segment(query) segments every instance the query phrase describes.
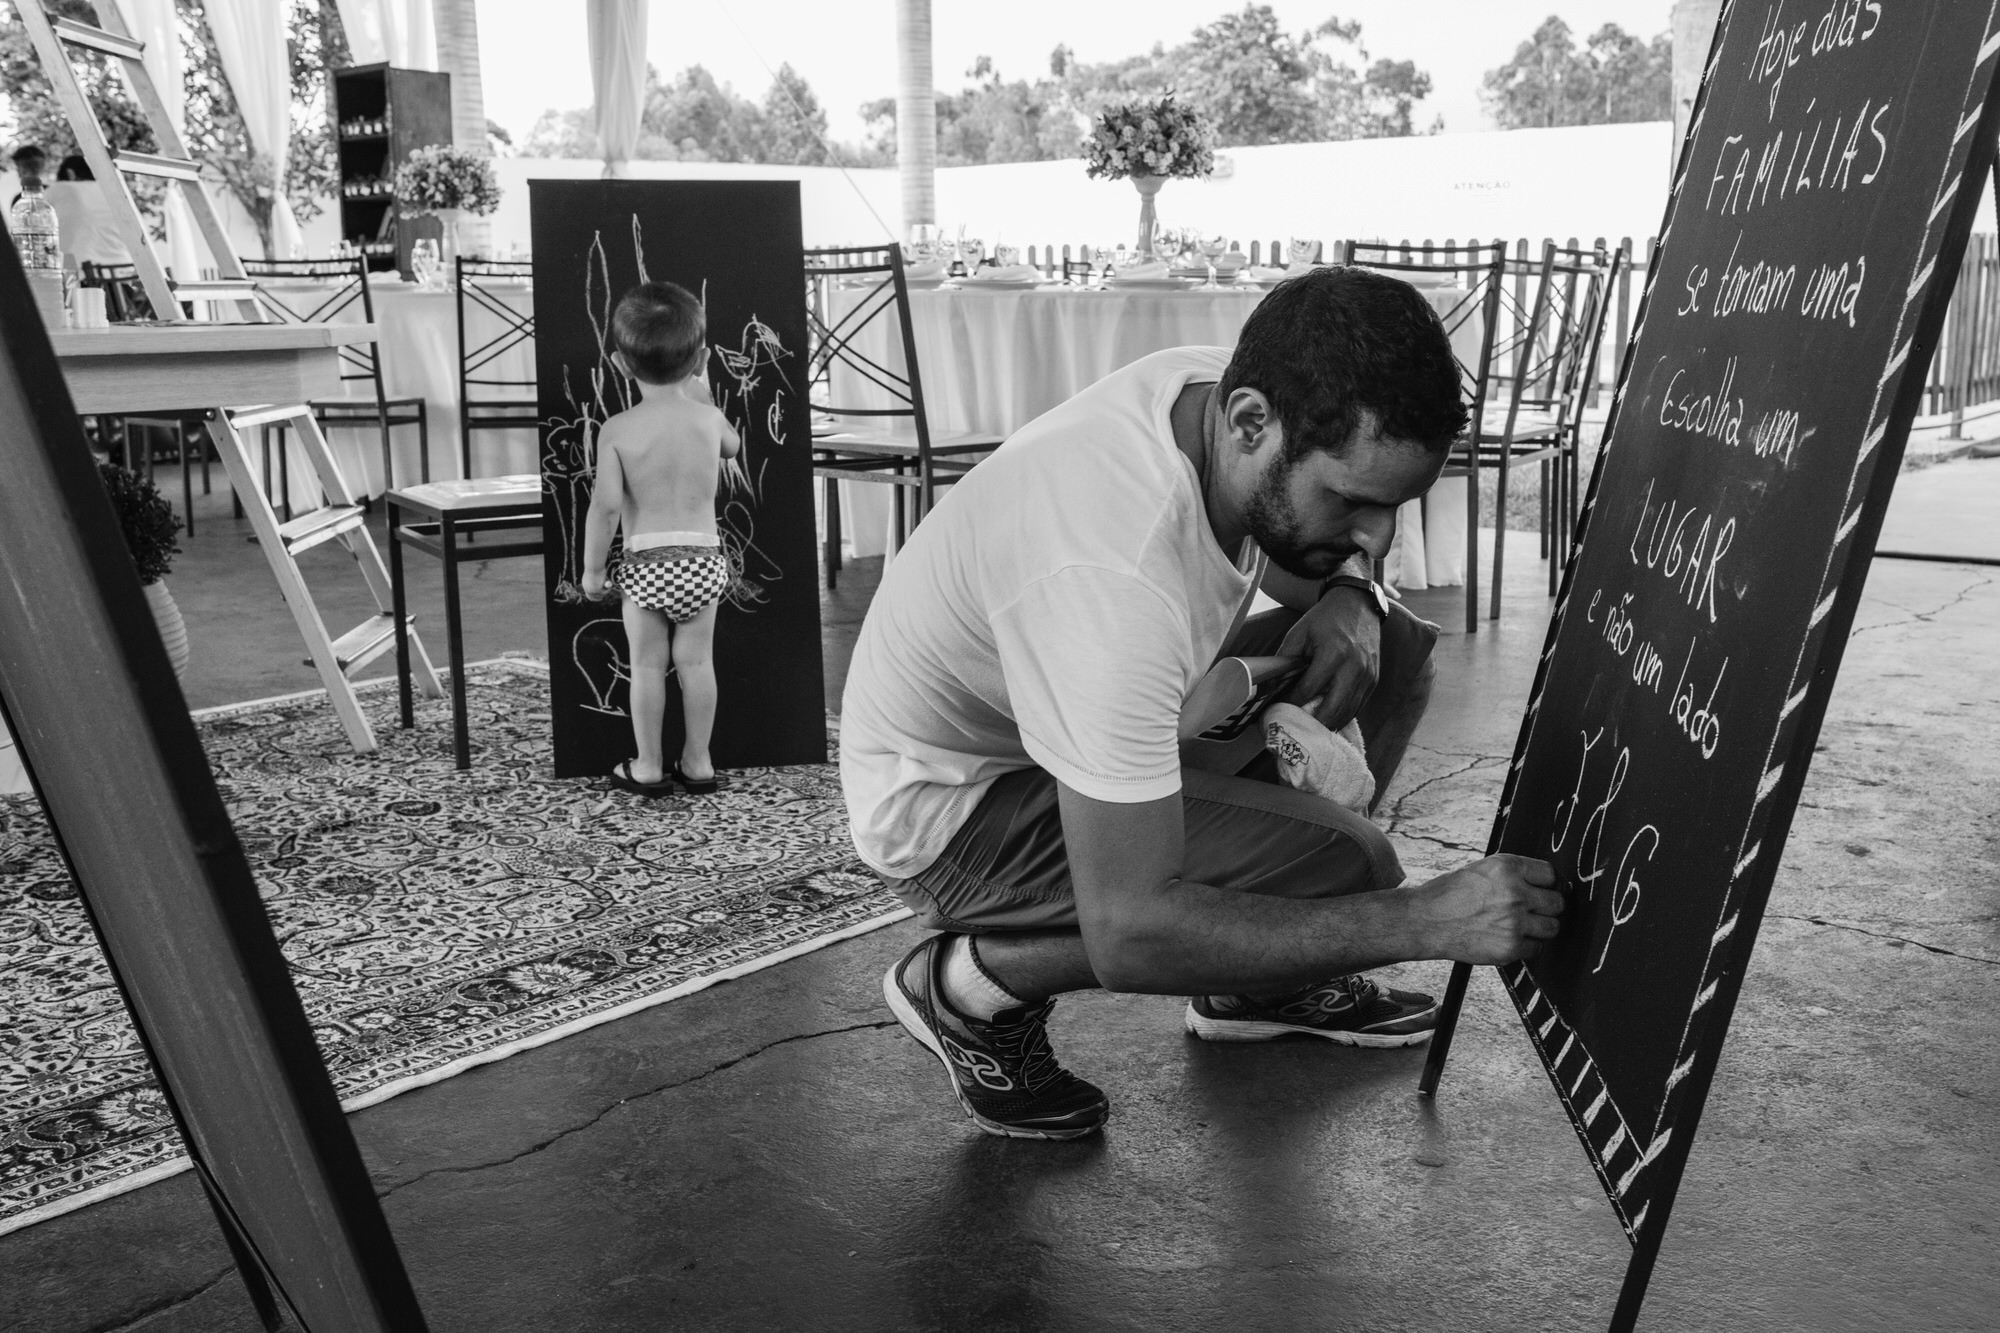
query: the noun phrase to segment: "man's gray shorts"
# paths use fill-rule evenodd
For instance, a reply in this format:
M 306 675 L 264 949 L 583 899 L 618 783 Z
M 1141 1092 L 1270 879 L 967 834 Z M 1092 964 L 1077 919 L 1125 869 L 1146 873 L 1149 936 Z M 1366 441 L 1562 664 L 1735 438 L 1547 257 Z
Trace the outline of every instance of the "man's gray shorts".
M 1181 875 L 1191 881 L 1220 888 L 1286 897 L 1321 898 L 1395 887 L 1405 878 L 1392 846 L 1370 819 L 1283 784 L 1267 754 L 1234 775 L 1182 770 L 1185 849 Z M 1079 928 L 1061 825 L 1056 780 L 1044 770 L 1030 767 L 998 779 L 934 864 L 910 878 L 884 881 L 912 910 L 919 925 L 932 930 L 976 933 Z M 1394 603 L 1383 633 L 1380 685 L 1360 719 L 1366 737 L 1371 719 L 1393 709 L 1424 667 L 1435 631 Z M 1299 615 L 1281 608 L 1248 619 L 1218 656 L 1271 655 Z

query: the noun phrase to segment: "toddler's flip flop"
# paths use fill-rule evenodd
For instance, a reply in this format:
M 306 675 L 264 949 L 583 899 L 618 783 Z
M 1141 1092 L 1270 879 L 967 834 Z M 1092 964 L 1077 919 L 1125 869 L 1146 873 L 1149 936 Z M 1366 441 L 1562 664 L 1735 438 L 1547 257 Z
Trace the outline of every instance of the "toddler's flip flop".
M 677 762 L 670 766 L 668 774 L 669 779 L 690 795 L 710 795 L 729 786 L 729 779 L 718 772 L 706 780 L 694 780 L 685 775 Z
M 670 776 L 651 783 L 642 782 L 632 777 L 630 760 L 625 760 L 614 768 L 607 779 L 614 788 L 635 793 L 648 798 L 658 798 L 675 794 L 675 782 Z

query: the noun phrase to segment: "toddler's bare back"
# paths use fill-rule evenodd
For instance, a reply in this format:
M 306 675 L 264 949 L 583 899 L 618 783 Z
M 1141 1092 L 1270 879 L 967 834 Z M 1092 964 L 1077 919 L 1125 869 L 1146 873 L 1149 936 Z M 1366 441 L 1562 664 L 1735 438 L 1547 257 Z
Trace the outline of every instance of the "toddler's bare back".
M 714 504 L 725 435 L 730 429 L 717 408 L 678 393 L 652 390 L 641 403 L 608 419 L 600 431 L 599 450 L 615 449 L 624 481 L 622 524 L 625 534 L 667 531 L 715 533 L 716 525 Z

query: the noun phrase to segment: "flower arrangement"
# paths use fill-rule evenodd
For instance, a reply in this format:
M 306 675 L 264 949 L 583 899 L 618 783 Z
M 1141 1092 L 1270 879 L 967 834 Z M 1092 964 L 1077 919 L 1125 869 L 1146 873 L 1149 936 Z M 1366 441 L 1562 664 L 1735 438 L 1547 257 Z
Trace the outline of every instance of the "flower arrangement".
M 181 551 L 175 539 L 180 526 L 172 505 L 149 480 L 117 464 L 107 462 L 99 465 L 100 477 L 113 506 L 142 585 L 155 583 L 171 571 L 171 558 Z
M 496 211 L 501 193 L 490 160 L 484 153 L 449 145 L 413 149 L 406 161 L 397 168 L 393 188 L 398 204 L 411 213 L 427 213 L 460 208 L 478 216 Z
M 1200 113 L 1178 102 L 1171 92 L 1154 101 L 1143 101 L 1107 108 L 1098 116 L 1092 132 L 1083 145 L 1088 176 L 1115 179 L 1147 176 L 1188 178 L 1206 176 L 1214 169 L 1213 132 Z

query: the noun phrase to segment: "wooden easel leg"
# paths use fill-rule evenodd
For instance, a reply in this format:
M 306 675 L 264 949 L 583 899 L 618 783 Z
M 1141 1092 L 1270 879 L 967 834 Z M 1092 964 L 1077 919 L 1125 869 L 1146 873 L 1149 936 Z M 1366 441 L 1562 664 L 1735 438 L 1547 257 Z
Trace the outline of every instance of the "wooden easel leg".
M 1657 1257 L 1660 1233 L 1657 1228 L 1642 1227 L 1638 1242 L 1635 1246 L 1612 1318 L 1608 1333 L 1633 1333 Z
M 1419 1087 L 1420 1095 L 1434 1096 L 1448 1054 L 1472 969 L 1470 964 L 1455 963 L 1441 1005 L 1437 1024 L 1434 1030 Z

